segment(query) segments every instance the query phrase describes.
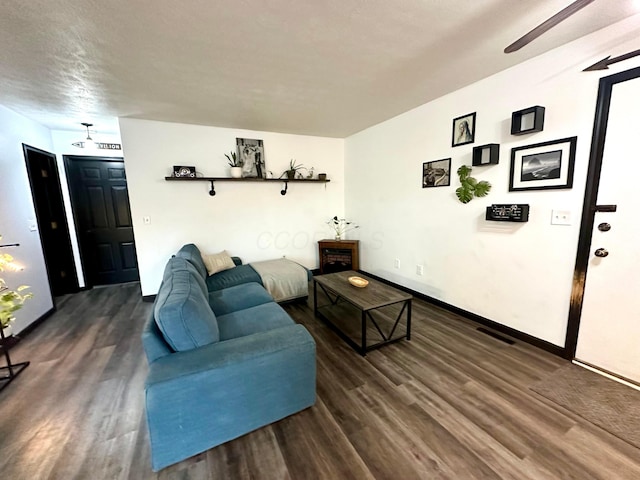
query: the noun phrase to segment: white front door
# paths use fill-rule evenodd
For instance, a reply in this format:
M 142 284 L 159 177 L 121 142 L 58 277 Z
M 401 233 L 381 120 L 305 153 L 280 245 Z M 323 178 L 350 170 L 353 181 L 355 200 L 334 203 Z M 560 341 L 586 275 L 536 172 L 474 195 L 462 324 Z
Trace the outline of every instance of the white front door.
M 597 205 L 617 205 L 617 212 L 596 212 L 595 217 L 576 352 L 576 359 L 640 384 L 640 78 L 613 84 L 610 108 L 597 201 Z M 607 226 L 602 224 L 610 224 L 610 230 L 606 231 Z

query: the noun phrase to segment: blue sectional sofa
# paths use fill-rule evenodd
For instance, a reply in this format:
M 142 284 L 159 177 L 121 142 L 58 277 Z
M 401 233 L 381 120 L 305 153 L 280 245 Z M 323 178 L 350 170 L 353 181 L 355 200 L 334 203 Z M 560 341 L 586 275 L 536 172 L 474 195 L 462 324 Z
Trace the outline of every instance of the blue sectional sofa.
M 142 341 L 149 365 L 149 372 L 145 387 L 146 413 L 151 445 L 152 469 L 156 471 L 309 407 L 315 403 L 316 385 L 315 342 L 304 326 L 296 324 L 260 284 L 236 271 L 228 286 L 209 292 L 207 273 L 201 257 L 187 244 L 167 264 L 152 314 L 144 326 Z

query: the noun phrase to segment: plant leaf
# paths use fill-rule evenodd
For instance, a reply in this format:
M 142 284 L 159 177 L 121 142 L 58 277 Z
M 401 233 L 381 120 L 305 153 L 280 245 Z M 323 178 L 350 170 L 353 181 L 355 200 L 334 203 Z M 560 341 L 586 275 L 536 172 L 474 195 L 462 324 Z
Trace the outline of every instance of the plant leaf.
M 473 191 L 463 186 L 456 188 L 456 194 L 460 202 L 464 204 L 468 203 L 472 200 L 473 196 Z
M 480 181 L 475 185 L 475 189 L 474 192 L 476 197 L 484 197 L 488 194 L 491 189 L 491 185 L 489 182 L 485 181 Z
M 459 176 L 461 181 L 467 178 L 470 174 L 472 170 L 471 167 L 470 167 L 466 165 L 462 165 L 462 166 L 458 168 L 457 173 Z

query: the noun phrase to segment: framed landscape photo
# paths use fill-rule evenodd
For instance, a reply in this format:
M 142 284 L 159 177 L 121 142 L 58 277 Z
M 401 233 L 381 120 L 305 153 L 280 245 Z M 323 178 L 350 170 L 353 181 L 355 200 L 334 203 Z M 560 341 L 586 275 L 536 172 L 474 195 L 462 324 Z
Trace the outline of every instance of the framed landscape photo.
M 422 188 L 438 187 L 443 186 L 450 186 L 450 180 L 451 158 L 444 159 L 433 161 L 423 163 Z
M 476 111 L 456 118 L 453 121 L 452 136 L 452 147 L 473 143 L 475 138 Z
M 577 136 L 515 148 L 511 149 L 511 167 L 509 191 L 555 189 L 567 189 L 572 188 Z
M 266 178 L 266 169 L 264 151 L 263 140 L 236 138 L 237 150 L 237 156 L 242 167 L 242 178 Z

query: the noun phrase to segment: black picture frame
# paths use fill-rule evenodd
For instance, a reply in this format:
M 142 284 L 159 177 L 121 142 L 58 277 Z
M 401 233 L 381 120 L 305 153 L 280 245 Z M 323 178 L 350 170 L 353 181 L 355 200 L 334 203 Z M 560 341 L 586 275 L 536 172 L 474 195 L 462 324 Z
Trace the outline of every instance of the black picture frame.
M 256 139 L 236 138 L 237 153 L 237 157 L 242 169 L 242 178 L 266 178 L 267 171 L 266 168 L 264 150 L 263 140 Z
M 475 141 L 476 117 L 476 111 L 453 119 L 452 132 L 452 147 L 455 147 L 472 143 Z
M 577 136 L 557 140 L 517 147 L 511 149 L 511 163 L 509 191 L 560 189 L 572 189 L 575 160 L 575 153 L 577 141 Z
M 429 188 L 446 186 L 450 186 L 451 172 L 451 158 L 447 158 L 438 160 L 426 162 L 423 163 L 422 176 L 422 188 Z

